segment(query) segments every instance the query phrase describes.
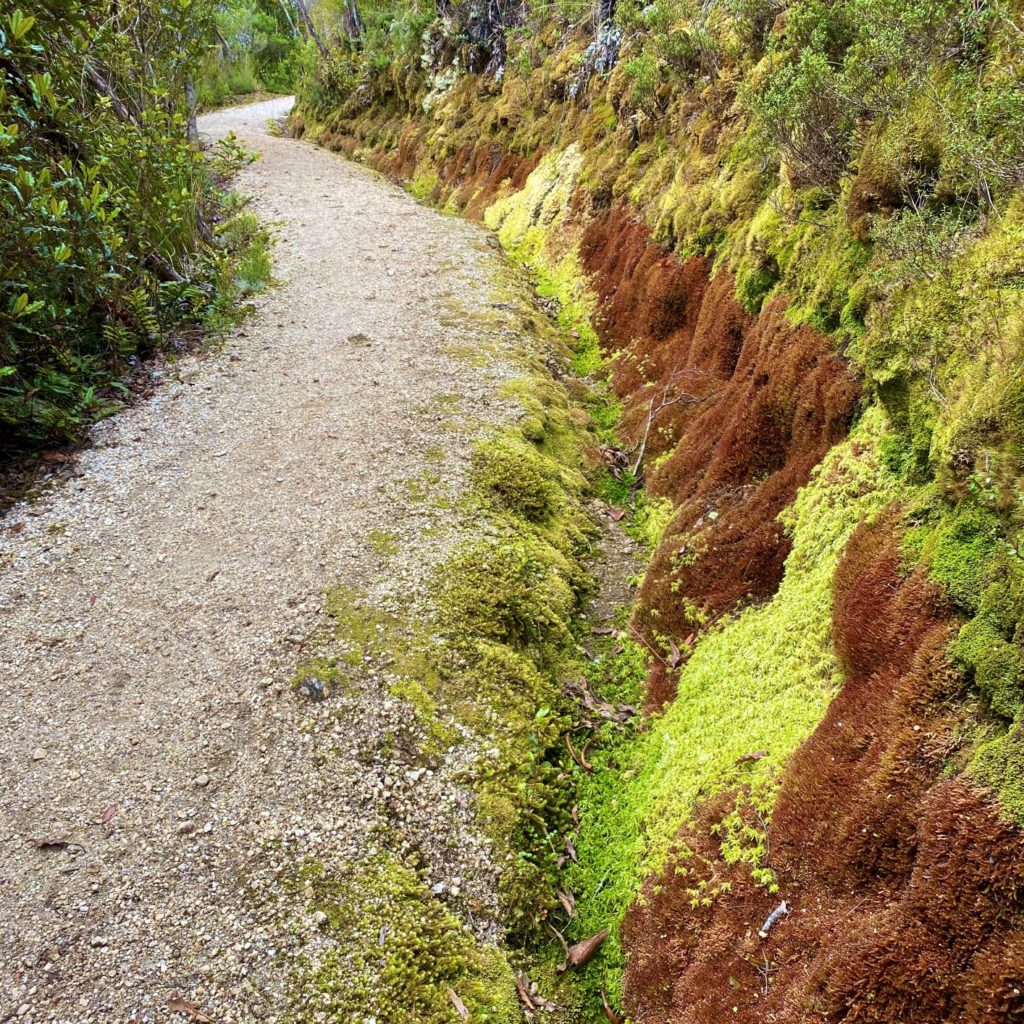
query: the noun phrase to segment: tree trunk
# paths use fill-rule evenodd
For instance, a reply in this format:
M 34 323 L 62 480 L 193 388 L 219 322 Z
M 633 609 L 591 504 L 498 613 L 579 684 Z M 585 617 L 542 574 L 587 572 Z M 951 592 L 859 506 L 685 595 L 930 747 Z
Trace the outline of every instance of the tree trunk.
M 329 52 L 322 38 L 315 27 L 311 19 L 305 0 L 296 0 L 296 4 L 304 22 L 322 57 L 325 59 L 329 58 Z
M 188 77 L 185 82 L 185 97 L 187 109 L 187 135 L 188 141 L 194 145 L 198 145 L 199 137 L 196 114 L 197 106 L 197 100 L 195 88 L 192 78 Z
M 357 0 L 345 0 L 343 15 L 343 26 L 350 42 L 354 44 L 357 41 L 363 36 L 364 28 L 359 11 Z

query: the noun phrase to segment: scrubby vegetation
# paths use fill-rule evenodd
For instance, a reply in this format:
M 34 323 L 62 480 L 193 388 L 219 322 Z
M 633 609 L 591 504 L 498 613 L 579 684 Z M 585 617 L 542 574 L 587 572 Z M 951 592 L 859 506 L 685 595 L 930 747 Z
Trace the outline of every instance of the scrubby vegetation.
M 417 195 L 486 221 L 514 257 L 532 268 L 566 331 L 579 337 L 581 372 L 607 370 L 622 412 L 619 475 L 642 477 L 648 497 L 672 502 L 628 628 L 648 660 L 646 731 L 609 740 L 593 774 L 582 772 L 574 937 L 625 922 L 625 1008 L 643 1021 L 794 1020 L 1011 1020 L 1020 1010 L 1021 883 L 1022 749 L 1021 415 L 1024 152 L 1024 19 L 1017 3 L 792 0 L 620 3 L 443 5 L 428 15 L 401 2 L 364 8 L 365 31 L 325 29 L 325 53 L 303 83 L 295 130 L 407 180 Z M 810 918 L 844 886 L 843 907 L 891 908 L 873 932 L 900 936 L 899 945 L 859 941 L 866 931 L 830 914 L 828 944 Z M 615 935 L 589 970 L 592 1013 L 603 1015 L 600 987 L 617 999 L 622 967 Z M 727 936 L 756 930 L 782 896 L 809 916 L 734 951 Z M 1000 879 L 1003 903 L 956 902 Z M 874 641 L 891 626 L 887 641 L 867 658 L 845 629 Z M 857 711 L 860 692 L 882 693 L 871 715 Z M 894 534 L 893 548 L 875 551 L 874 528 Z M 958 807 L 963 828 L 950 830 L 942 802 Z M 910 961 L 935 964 L 929 988 Z M 847 844 L 812 865 L 815 845 L 831 846 Z M 992 870 L 973 867 L 971 836 Z M 526 487 L 543 507 L 545 487 Z
M 265 286 L 269 276 L 265 233 L 228 190 L 228 178 L 249 155 L 229 141 L 208 160 L 192 139 L 191 79 L 214 31 L 214 6 L 185 0 L 162 7 L 100 13 L 86 4 L 46 3 L 9 11 L 0 18 L 0 182 L 0 210 L 4 225 L 0 237 L 0 452 L 74 439 L 89 422 L 115 408 L 129 390 L 129 379 L 139 359 L 162 349 L 184 347 L 192 337 L 231 318 L 239 294 Z
M 278 0 L 229 0 L 215 5 L 212 36 L 200 58 L 196 83 L 196 98 L 201 108 L 208 109 L 263 92 L 286 94 L 292 90 L 307 46 L 299 10 L 291 3 Z

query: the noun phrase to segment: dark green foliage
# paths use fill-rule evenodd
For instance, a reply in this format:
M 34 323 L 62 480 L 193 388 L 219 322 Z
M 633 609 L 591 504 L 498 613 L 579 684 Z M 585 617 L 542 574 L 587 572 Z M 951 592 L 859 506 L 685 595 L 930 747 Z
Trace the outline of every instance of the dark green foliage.
M 197 97 L 202 108 L 211 108 L 232 99 L 261 91 L 286 93 L 294 89 L 304 46 L 299 15 L 291 3 L 280 0 L 229 0 L 218 4 L 215 14 L 216 30 L 203 57 L 197 82 Z
M 0 266 L 0 449 L 73 437 L 81 426 L 112 408 L 124 387 L 118 378 L 175 330 L 194 328 L 214 313 L 223 313 L 224 252 L 211 225 L 222 215 L 223 199 L 214 174 L 243 158 L 237 147 L 226 146 L 212 166 L 187 139 L 186 87 L 193 63 L 212 33 L 211 6 L 199 0 L 176 0 L 161 7 L 130 8 L 95 20 L 88 5 L 67 0 L 47 0 L 0 18 Z

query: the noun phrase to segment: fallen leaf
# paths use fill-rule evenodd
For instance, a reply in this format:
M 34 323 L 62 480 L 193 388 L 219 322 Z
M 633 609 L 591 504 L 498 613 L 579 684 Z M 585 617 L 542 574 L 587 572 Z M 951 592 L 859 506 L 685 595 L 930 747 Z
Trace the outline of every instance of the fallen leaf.
M 522 972 L 518 972 L 515 978 L 515 983 L 516 991 L 525 1014 L 529 1020 L 534 1020 L 536 1007 L 531 996 L 529 978 Z
M 574 896 L 571 892 L 560 890 L 556 890 L 557 897 L 562 906 L 570 918 L 574 917 L 576 913 L 576 908 Z
M 78 848 L 84 852 L 84 846 L 76 841 L 53 837 L 38 837 L 27 840 L 36 847 L 42 849 L 57 849 Z
M 42 452 L 40 456 L 41 460 L 47 463 L 54 464 L 59 464 L 69 462 L 71 457 L 64 453 L 51 450 Z
M 617 630 L 613 627 L 596 627 L 590 631 L 595 635 L 613 635 L 617 633 Z
M 668 642 L 670 649 L 670 657 L 669 664 L 672 669 L 677 668 L 680 664 L 682 660 L 682 655 L 680 649 L 676 643 L 670 638 Z
M 755 762 L 767 756 L 768 752 L 767 750 L 762 750 L 743 755 L 737 758 L 735 763 L 738 765 L 751 762 Z
M 448 992 L 449 997 L 457 1012 L 463 1020 L 468 1019 L 469 1014 L 466 1006 L 453 989 L 449 987 Z
M 603 988 L 601 988 L 600 993 L 605 1014 L 611 1024 L 621 1024 L 621 1020 L 609 1003 L 607 997 Z
M 169 1010 L 183 1013 L 188 1015 L 189 1019 L 195 1021 L 213 1023 L 214 1019 L 201 1010 L 195 1002 L 181 998 L 176 995 L 172 995 L 167 1004 Z
M 585 965 L 593 956 L 607 936 L 609 930 L 603 929 L 589 938 L 571 946 L 568 951 L 566 961 L 555 969 L 560 974 L 571 967 L 577 969 Z
M 564 842 L 564 848 L 568 856 L 574 863 L 578 863 L 578 856 L 577 851 L 571 839 L 567 836 Z
M 9 528 L 10 532 L 15 534 L 19 533 L 23 531 L 26 525 L 24 521 L 20 521 L 12 524 Z
M 89 595 L 88 603 L 90 608 L 94 607 L 96 603 L 97 599 L 97 595 Z
M 614 508 L 610 508 L 608 515 L 610 519 L 615 522 L 620 521 L 626 514 L 624 509 L 620 508 Z
M 525 1015 L 529 1020 L 535 1020 L 535 1010 L 540 1009 L 551 1011 L 558 1009 L 556 1005 L 538 994 L 536 982 L 534 984 L 524 972 L 517 972 L 515 979 L 515 985 L 518 997 L 523 1007 Z
M 106 824 L 114 817 L 118 810 L 118 806 L 115 802 L 106 807 L 100 817 L 99 824 Z

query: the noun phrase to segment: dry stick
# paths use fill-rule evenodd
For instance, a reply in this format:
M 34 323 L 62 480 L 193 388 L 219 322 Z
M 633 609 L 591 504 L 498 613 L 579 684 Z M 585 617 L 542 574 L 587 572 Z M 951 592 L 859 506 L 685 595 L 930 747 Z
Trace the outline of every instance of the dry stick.
M 678 404 L 701 404 L 717 397 L 718 393 L 714 392 L 702 397 L 697 397 L 685 391 L 670 399 L 669 392 L 679 375 L 679 371 L 673 370 L 661 391 L 661 400 L 656 408 L 654 397 L 650 401 L 647 419 L 638 452 L 631 471 L 635 478 L 639 472 L 655 417 L 666 408 Z
M 565 737 L 566 746 L 573 760 L 588 773 L 593 772 L 593 766 L 586 761 L 585 754 L 582 756 L 578 754 L 573 745 L 570 736 L 566 732 Z
M 279 4 L 285 15 L 294 37 L 300 35 L 292 17 L 291 13 L 285 0 L 279 0 Z

